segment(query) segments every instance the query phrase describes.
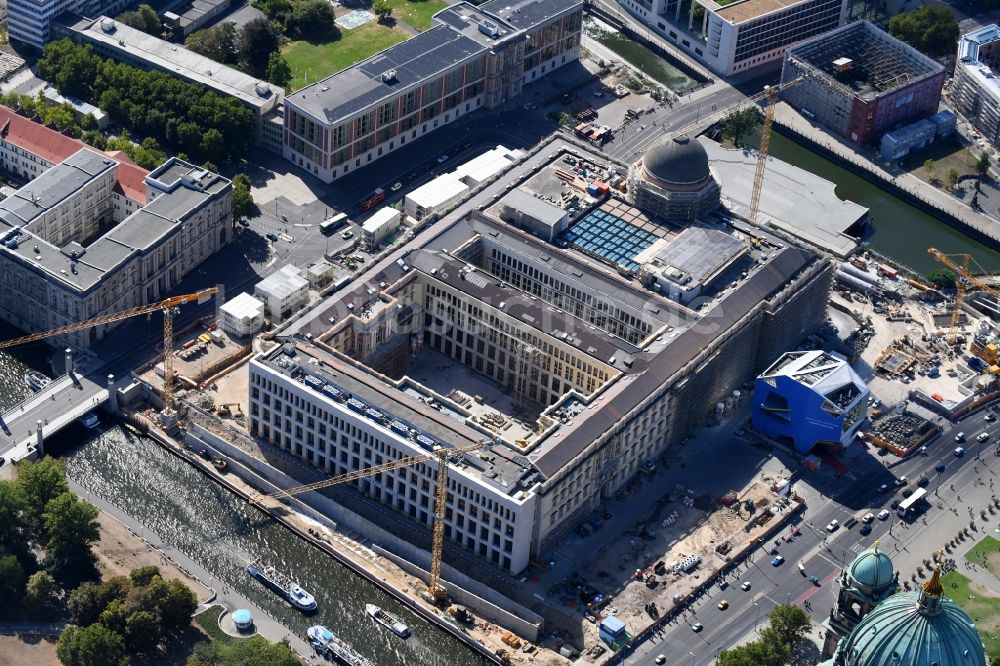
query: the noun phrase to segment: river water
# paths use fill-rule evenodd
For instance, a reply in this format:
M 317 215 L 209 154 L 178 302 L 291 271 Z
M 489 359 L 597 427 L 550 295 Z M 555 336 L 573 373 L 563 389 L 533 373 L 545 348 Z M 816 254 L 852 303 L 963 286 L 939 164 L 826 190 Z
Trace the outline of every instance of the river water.
M 298 538 L 147 438 L 136 437 L 115 426 L 99 433 L 73 425 L 47 441 L 47 451 L 66 460 L 68 475 L 87 489 L 120 507 L 214 575 L 214 585 L 222 584 L 235 589 L 300 636 L 312 624 L 325 624 L 379 666 L 479 666 L 489 663 L 443 631 L 419 618 L 384 592 Z M 258 555 L 290 575 L 317 598 L 320 610 L 311 618 L 297 612 L 244 572 L 248 562 Z M 22 379 L 26 366 L 11 355 L 0 354 L 0 407 L 7 408 L 26 395 Z M 364 612 L 365 603 L 374 603 L 401 617 L 414 634 L 405 642 L 377 625 Z
M 777 158 L 805 169 L 836 183 L 836 194 L 842 199 L 850 200 L 869 208 L 874 232 L 867 240 L 872 248 L 920 272 L 926 272 L 942 267 L 927 252 L 928 247 L 935 247 L 946 253 L 970 253 L 979 265 L 987 271 L 1000 271 L 1000 252 L 977 242 L 939 219 L 905 202 L 861 177 L 813 152 L 809 149 L 776 132 L 771 139 L 770 154 Z

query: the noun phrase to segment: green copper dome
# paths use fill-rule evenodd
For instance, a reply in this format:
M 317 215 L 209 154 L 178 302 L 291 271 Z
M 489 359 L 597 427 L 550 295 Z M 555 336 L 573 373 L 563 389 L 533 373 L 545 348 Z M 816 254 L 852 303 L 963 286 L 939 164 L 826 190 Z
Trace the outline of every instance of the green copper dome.
M 882 589 L 895 582 L 895 576 L 891 559 L 884 553 L 879 551 L 877 543 L 873 547 L 861 552 L 848 568 L 848 575 L 858 585 L 876 590 Z
M 930 596 L 925 592 L 914 591 L 895 594 L 874 608 L 838 646 L 835 662 L 851 666 L 987 666 L 982 641 L 971 619 L 957 604 L 942 596 Z

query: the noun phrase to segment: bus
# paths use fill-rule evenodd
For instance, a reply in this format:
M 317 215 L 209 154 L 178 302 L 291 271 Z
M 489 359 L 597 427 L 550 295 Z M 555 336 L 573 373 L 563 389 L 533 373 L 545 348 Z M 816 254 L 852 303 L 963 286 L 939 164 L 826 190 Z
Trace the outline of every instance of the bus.
M 368 210 L 385 199 L 385 191 L 381 188 L 376 188 L 373 192 L 360 202 L 360 206 L 361 210 Z
M 897 508 L 897 516 L 901 519 L 909 521 L 912 520 L 929 508 L 930 504 L 926 497 L 927 491 L 923 488 L 918 488 L 910 497 L 905 499 Z
M 345 213 L 340 213 L 323 222 L 320 226 L 321 233 L 328 235 L 333 232 L 344 226 L 349 222 L 348 217 Z

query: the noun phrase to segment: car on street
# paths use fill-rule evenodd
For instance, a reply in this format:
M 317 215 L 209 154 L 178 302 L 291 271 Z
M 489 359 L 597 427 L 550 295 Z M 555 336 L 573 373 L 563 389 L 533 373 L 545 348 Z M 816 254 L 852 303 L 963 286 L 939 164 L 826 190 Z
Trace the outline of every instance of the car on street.
M 666 658 L 662 653 L 655 658 L 655 662 L 657 665 L 661 665 L 665 664 L 666 660 Z
M 884 483 L 879 486 L 878 490 L 880 493 L 884 493 L 889 491 L 891 487 L 887 484 Z
M 276 234 L 268 232 L 265 236 L 267 239 L 273 242 L 277 242 L 278 241 L 278 237 Z
M 929 484 L 929 480 L 925 477 L 921 477 L 918 481 L 917 483 L 918 487 L 922 488 L 926 488 Z
M 997 419 L 995 415 L 991 413 L 987 413 L 984 418 L 986 422 L 993 422 Z
M 965 454 L 964 448 L 960 447 L 957 447 L 954 451 L 955 458 L 956 457 L 961 457 Z
M 399 191 L 402 187 L 402 183 L 400 182 L 396 182 L 390 187 L 390 191 L 395 192 Z
M 743 591 L 749 591 L 751 587 L 751 583 L 748 581 L 744 581 L 740 586 Z
M 703 624 L 699 622 L 697 622 L 690 626 L 695 633 L 700 632 L 703 628 Z
M 868 524 L 863 524 L 859 531 L 861 535 L 865 536 L 871 533 L 872 529 L 872 526 Z
M 965 433 L 963 432 L 959 432 L 959 433 L 955 435 L 954 440 L 959 443 L 964 441 L 965 439 Z
M 989 439 L 989 434 L 986 432 L 982 432 L 976 438 L 978 442 L 983 442 Z
M 729 602 L 726 600 L 721 600 L 717 605 L 718 609 L 721 610 L 726 610 L 729 606 Z
M 900 487 L 905 485 L 909 482 L 908 481 L 907 477 L 904 475 L 894 480 L 894 484 L 896 487 Z
M 341 233 L 341 237 L 346 240 L 352 238 L 354 234 L 352 230 L 348 229 L 349 230 L 345 230 Z
M 240 225 L 244 227 L 248 227 L 250 226 L 250 222 L 248 219 L 244 218 L 240 218 L 239 223 Z
M 882 521 L 886 520 L 890 515 L 890 511 L 883 509 L 878 513 L 877 518 Z
M 940 463 L 935 466 L 935 470 L 940 473 L 945 471 L 946 467 L 944 463 Z
M 777 567 L 782 565 L 784 561 L 784 557 L 780 555 L 778 555 L 771 560 L 771 564 L 773 567 Z
M 4 457 L 2 456 L 0 456 L 0 467 L 2 467 L 5 463 L 6 461 Z
M 829 522 L 826 526 L 826 530 L 831 533 L 836 531 L 840 526 L 838 519 L 834 519 Z
M 448 161 L 449 157 L 448 155 L 444 154 L 442 155 L 441 155 L 437 158 L 437 162 L 438 164 L 442 164 L 447 161 Z
M 862 522 L 867 524 L 872 523 L 875 517 L 874 513 L 868 512 L 862 518 Z

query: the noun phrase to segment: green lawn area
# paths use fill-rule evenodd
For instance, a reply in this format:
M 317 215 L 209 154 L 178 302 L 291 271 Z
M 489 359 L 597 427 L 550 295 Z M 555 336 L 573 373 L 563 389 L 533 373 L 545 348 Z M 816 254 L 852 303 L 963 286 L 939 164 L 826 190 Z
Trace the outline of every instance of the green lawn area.
M 354 30 L 343 30 L 341 39 L 335 41 L 322 43 L 313 43 L 305 41 L 293 41 L 282 48 L 282 53 L 292 70 L 291 90 L 297 90 L 345 68 L 393 45 L 406 39 L 408 35 L 402 28 L 382 26 L 373 21 Z
M 396 18 L 408 24 L 419 31 L 424 31 L 431 26 L 432 15 L 451 4 L 445 0 L 389 0 L 389 4 L 393 6 L 392 15 Z
M 219 618 L 224 609 L 218 606 L 213 606 L 193 617 L 193 621 L 207 634 L 211 640 L 224 644 L 235 642 L 243 639 L 241 639 L 231 636 L 222 631 L 219 625 Z
M 1000 657 L 1000 599 L 988 596 L 983 589 L 956 571 L 952 571 L 942 576 L 942 582 L 946 596 L 950 598 L 967 612 L 975 623 L 984 643 L 989 658 Z

